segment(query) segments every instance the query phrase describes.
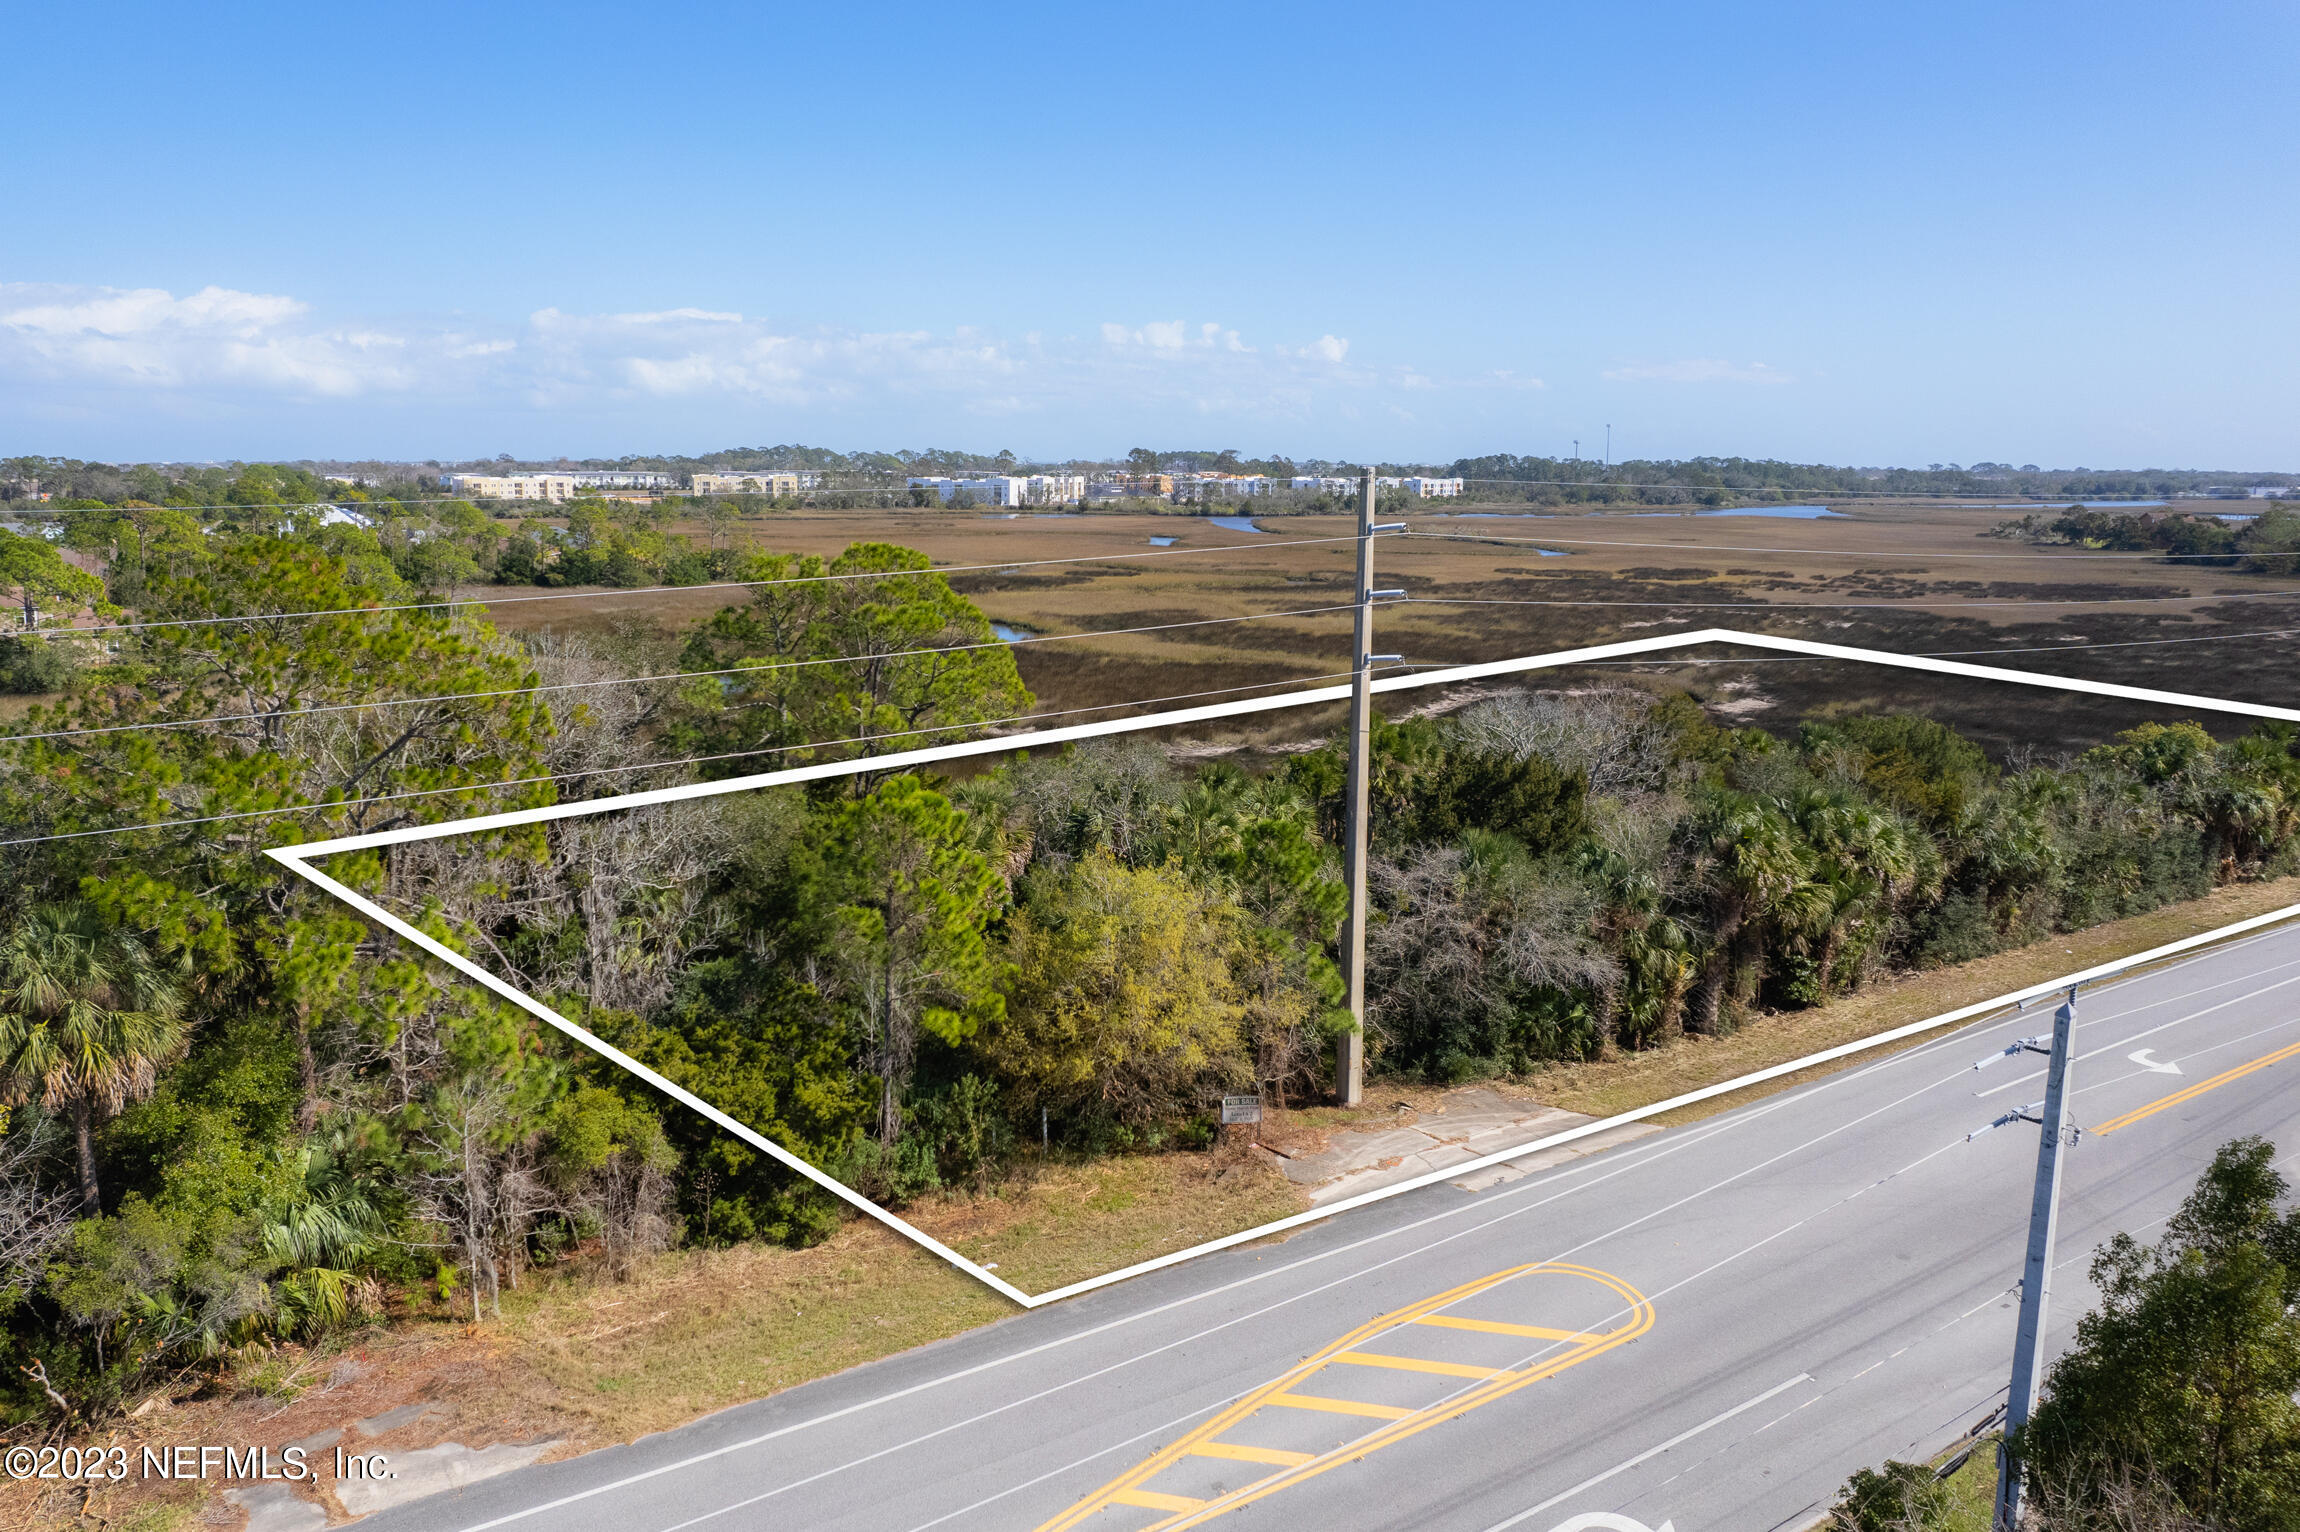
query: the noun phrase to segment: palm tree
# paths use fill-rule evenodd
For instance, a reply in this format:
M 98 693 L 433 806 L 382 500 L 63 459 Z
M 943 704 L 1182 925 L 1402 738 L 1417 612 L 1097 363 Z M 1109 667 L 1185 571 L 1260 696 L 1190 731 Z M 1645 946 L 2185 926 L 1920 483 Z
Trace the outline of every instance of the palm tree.
M 1849 798 L 1818 789 L 1800 793 L 1788 807 L 1795 823 L 1816 856 L 1815 897 L 1805 912 L 1806 928 L 1791 933 L 1800 952 L 1812 963 L 1810 999 L 1822 1003 L 1831 997 L 1840 978 L 1853 979 L 1869 951 L 1882 941 L 1898 904 L 1919 877 L 1924 862 L 1919 839 L 1895 815 Z
M 68 1110 L 75 1126 L 82 1210 L 91 1216 L 101 1207 L 92 1134 L 98 1112 L 109 1114 L 152 1093 L 158 1064 L 181 1048 L 184 1037 L 178 991 L 141 938 L 115 926 L 89 905 L 76 903 L 33 908 L 0 942 L 0 1104 L 14 1105 L 37 1098 L 50 1110 Z
M 1825 907 L 1825 897 L 1813 882 L 1816 858 L 1794 824 L 1772 801 L 1720 791 L 1696 815 L 1693 823 L 1710 938 L 1689 1009 L 1687 1029 L 1709 1035 L 1725 1030 L 1724 1000 L 1733 979 L 1753 980 L 1760 974 L 1762 944 L 1766 938 L 1811 927 Z

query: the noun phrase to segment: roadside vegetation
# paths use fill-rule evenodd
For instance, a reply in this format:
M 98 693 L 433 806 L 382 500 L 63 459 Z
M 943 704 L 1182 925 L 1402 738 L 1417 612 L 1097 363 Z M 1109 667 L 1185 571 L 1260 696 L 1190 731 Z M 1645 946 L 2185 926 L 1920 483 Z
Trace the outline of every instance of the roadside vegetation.
M 2226 1144 L 2153 1246 L 2121 1233 L 2095 1252 L 2090 1275 L 2102 1302 L 2079 1322 L 2075 1343 L 2051 1368 L 2036 1413 L 2014 1440 L 2033 1505 L 2028 1525 L 2049 1532 L 2280 1532 L 2300 1523 L 2300 1220 L 2270 1142 L 2250 1136 Z M 1855 1474 L 1834 1513 L 1841 1532 L 1952 1532 L 1987 1528 L 1994 1453 L 1986 1444 L 1954 1478 L 1921 1464 L 1891 1463 Z
M 863 541 L 831 560 L 680 541 L 624 547 L 638 561 L 705 554 L 761 586 L 672 639 L 510 637 L 464 609 L 422 605 L 486 567 L 444 522 L 417 538 L 294 511 L 307 486 L 265 469 L 244 517 L 199 519 L 155 504 L 72 520 L 60 539 L 0 531 L 0 594 L 40 629 L 6 641 L 57 660 L 0 752 L 0 1412 L 20 1430 L 72 1429 L 400 1318 L 455 1316 L 484 1330 L 535 1277 L 619 1283 L 672 1246 L 817 1245 L 840 1230 L 840 1204 L 281 876 L 261 847 L 969 736 L 1031 711 L 1033 697 L 981 611 L 908 547 Z M 1125 1173 L 1135 1156 L 1209 1145 L 1222 1093 L 1318 1101 L 1344 1011 L 1335 963 L 1342 754 L 1329 744 L 1258 773 L 1136 741 L 1001 761 L 963 778 L 881 773 L 341 858 L 329 870 L 887 1206 L 998 1188 L 1042 1165 L 1084 1203 L 1157 1191 Z M 1775 732 L 1720 726 L 1689 698 L 1624 690 L 1493 697 L 1451 718 L 1384 721 L 1376 733 L 1369 1057 L 1377 1074 L 1441 1086 L 1652 1054 L 1685 1037 L 1729 1038 L 1761 1012 L 1812 1009 L 1897 972 L 1948 965 L 2292 870 L 2300 851 L 2300 760 L 2292 731 L 2269 726 L 2223 741 L 2196 724 L 2148 724 L 2074 760 L 2006 765 L 1930 718 L 1849 715 Z M 135 623 L 75 638 L 61 621 Z

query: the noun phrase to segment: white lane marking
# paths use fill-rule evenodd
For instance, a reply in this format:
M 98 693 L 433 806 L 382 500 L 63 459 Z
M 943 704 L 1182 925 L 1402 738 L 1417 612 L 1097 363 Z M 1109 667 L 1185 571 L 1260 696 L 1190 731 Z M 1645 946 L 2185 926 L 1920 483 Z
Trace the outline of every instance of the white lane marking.
M 1850 1078 L 1840 1076 L 1818 1083 L 1807 1091 L 1786 1094 L 1720 1120 L 1707 1132 L 1689 1133 L 1675 1143 L 1656 1147 L 1652 1153 L 1637 1158 L 1625 1157 L 1621 1163 L 1581 1184 L 1448 1235 L 1293 1296 L 1142 1353 L 1051 1386 L 1025 1398 L 1013 1400 L 939 1428 L 765 1491 L 721 1506 L 673 1525 L 663 1532 L 677 1532 L 729 1512 L 741 1510 L 941 1436 L 1045 1398 L 1226 1329 L 1344 1285 L 1358 1277 L 1410 1259 L 1459 1239 L 1465 1238 L 1567 1197 L 1695 1147 L 1744 1123 L 1758 1120 L 1811 1098 Z M 1550 1257 L 1558 1260 L 1588 1249 L 1662 1215 L 1689 1204 L 1714 1191 L 1796 1155 L 1837 1134 L 1859 1126 L 1937 1088 L 1962 1078 L 1962 1069 L 1957 1074 L 1938 1078 L 1878 1107 L 1821 1132 L 1757 1164 L 1753 1165 Z M 515 1512 L 466 1530 L 480 1532 L 571 1501 L 584 1499 L 687 1465 L 683 1462 L 643 1473 L 527 1511 Z M 1652 1296 L 1658 1298 L 1794 1231 L 1817 1213 L 1774 1232 Z M 816 1424 L 812 1420 L 793 1424 L 744 1443 L 739 1443 L 690 1459 L 688 1463 L 699 1462 Z M 1565 1172 L 1543 1178 L 1525 1191 L 1532 1191 L 1570 1178 Z M 1086 1333 L 1091 1334 L 1120 1327 L 1148 1314 L 1115 1320 Z M 879 1401 L 863 1401 L 819 1419 L 830 1419 L 868 1407 Z M 1912 1167 L 1904 1167 L 1840 1200 L 1849 1200 Z M 1278 1273 L 1254 1274 L 1215 1292 L 1222 1292 Z M 1016 1359 L 1066 1343 L 1059 1339 L 1015 1355 Z M 1153 1314 L 1192 1302 L 1198 1295 L 1190 1295 L 1159 1307 Z M 1355 1249 L 1390 1236 L 1386 1234 L 1370 1236 L 1342 1249 Z M 1407 1228 L 1420 1227 L 1454 1215 L 1446 1213 L 1420 1220 Z M 1003 1359 L 995 1359 L 965 1371 L 978 1372 L 1000 1365 Z M 1922 1163 L 1957 1146 L 1953 1144 L 1931 1152 L 1914 1163 Z M 944 1380 L 929 1380 L 902 1393 L 918 1392 Z M 1326 1256 L 1310 1256 L 1295 1265 L 1307 1265 Z
M 1503 1532 L 1650 1460 L 1695 1437 L 1812 1379 L 1808 1373 L 1800 1374 L 1677 1435 L 1555 1496 L 1489 1527 L 1485 1532 Z M 1570 1525 L 1595 1527 L 1606 1524 L 1576 1518 Z
M 1606 1158 L 1571 1165 L 1476 1202 L 1467 1203 L 1262 1271 L 1029 1347 L 722 1446 L 462 1528 L 460 1532 L 483 1532 L 699 1465 L 1018 1362 L 1244 1288 L 1438 1224 L 1588 1175 L 1589 1180 L 1290 1296 L 989 1409 L 722 1509 L 735 1509 L 923 1443 L 1254 1320 L 1543 1207 L 1558 1200 L 1701 1146 L 1707 1141 L 1803 1101 L 1834 1082 L 1824 1081 L 1809 1091 L 1775 1097 L 1651 1145 L 1631 1147 Z
M 1092 1462 L 1140 1442 L 1163 1434 L 1227 1406 L 1255 1391 L 1260 1385 L 1256 1384 L 1090 1453 L 911 1528 L 908 1532 L 925 1532 L 1052 1479 L 1074 1471 Z
M 1640 1167 L 1626 1163 L 1618 1169 L 1578 1187 L 1570 1187 L 1555 1196 L 1503 1214 L 1467 1229 L 1461 1230 L 1413 1250 L 1402 1253 L 1256 1311 L 1204 1329 L 1193 1336 L 1182 1338 L 1051 1386 L 1025 1398 L 1007 1402 L 904 1441 L 702 1513 L 664 1528 L 661 1532 L 679 1532 L 732 1511 L 741 1510 L 932 1439 L 1112 1373 L 1117 1372 L 1146 1359 L 1301 1300 L 1344 1285 L 1358 1277 L 1407 1260 L 1443 1245 L 1499 1224 Z M 1765 1170 L 1843 1132 L 1849 1131 L 1930 1091 L 1961 1078 L 1962 1070 L 1957 1075 L 1947 1076 L 1920 1087 L 1859 1116 L 1825 1130 L 1766 1159 L 1723 1178 L 1545 1258 L 1551 1260 L 1564 1260 L 1696 1201 L 1721 1188 Z M 1816 1211 L 1785 1226 L 1648 1296 L 1653 1302 L 1789 1234 L 1816 1218 L 1919 1165 L 1962 1145 L 1960 1140 L 1941 1147 Z M 523 1511 L 513 1513 L 465 1531 L 479 1532 L 534 1512 Z M 1795 1097 L 1782 1097 L 1762 1111 L 1751 1112 L 1752 1119 L 1789 1104 Z M 1677 1148 L 1690 1149 L 1707 1137 L 1719 1136 L 1715 1133 L 1691 1137 Z M 622 1486 L 618 1483 L 566 1498 L 579 1499 Z M 768 1435 L 782 1435 L 812 1422 L 800 1422 Z M 753 1443 L 738 1444 L 703 1456 L 716 1456 Z M 837 1413 L 846 1413 L 868 1406 L 868 1400 Z M 632 1477 L 637 1480 L 665 1472 L 667 1468 Z M 1642 1164 L 1667 1156 L 1658 1152 Z M 984 1370 L 996 1363 L 985 1363 L 972 1370 Z M 1120 1320 L 1101 1328 L 1113 1328 L 1127 1321 Z M 932 1382 L 914 1386 L 914 1391 L 930 1386 Z M 1175 1300 L 1173 1307 L 1190 1300 Z
M 1326 1292 L 1393 1265 L 1706 1144 L 1708 1140 L 1764 1119 L 1896 1064 L 1917 1062 L 1999 1022 L 1984 1018 L 1928 1044 L 1751 1105 L 1647 1147 L 1630 1147 L 1598 1160 L 1561 1167 L 1503 1191 L 1308 1256 L 1063 1336 L 738 1441 L 469 1526 L 460 1532 L 484 1532 L 693 1467 L 1018 1362 L 1274 1278 L 1486 1208 L 1588 1176 L 1587 1180 L 1328 1282 L 1100 1368 L 721 1509 L 737 1509 L 960 1430 Z M 1965 1076 L 1962 1069 L 1887 1104 L 1886 1110 Z M 1775 1158 L 1784 1158 L 1841 1130 L 1833 1128 Z M 2191 962 L 2223 957 L 2235 947 L 2200 952 Z M 2273 931 L 2241 944 L 2246 947 L 2287 933 Z M 1869 1113 L 1839 1126 L 1855 1127 L 1877 1113 Z
M 2182 1025 L 2295 984 L 2300 984 L 2300 975 L 2245 994 L 2128 1036 L 2076 1056 L 2074 1062 L 2081 1062 L 2174 1027 Z M 2009 1090 L 2043 1077 L 2045 1071 L 2041 1069 L 1974 1094 L 1983 1098 Z
M 2151 1057 L 2153 1051 L 2152 1047 L 2135 1050 L 2127 1055 L 2128 1060 L 2152 1072 L 2178 1075 L 2183 1072 L 2176 1062 L 2156 1062 Z
M 2293 905 L 2138 953 L 1759 1070 L 1523 1144 L 1359 1194 L 1355 1196 L 1020 1300 L 1026 1308 L 1046 1305 L 1343 1213 L 1507 1162 L 1545 1148 L 1593 1136 L 1620 1125 L 1637 1122 L 1917 1036 L 1990 1015 L 2015 1002 L 2043 998 L 2084 982 L 2115 982 L 2139 967 L 2167 961 L 2178 955 L 2212 948 L 2240 934 L 2276 926 L 2300 916 L 2300 905 Z M 411 927 L 402 934 L 428 942 Z M 1003 1288 L 997 1277 L 982 1278 Z
M 2195 1062 L 2211 1055 L 2239 1047 L 2258 1038 L 2285 1031 L 2300 1025 L 2300 1016 L 2292 1016 L 2260 1028 L 2226 1037 L 2214 1042 L 2197 1047 L 2182 1057 L 2182 1062 Z M 2123 1075 L 2096 1079 L 2074 1091 L 2071 1099 L 2109 1089 L 2139 1078 L 2144 1071 L 2129 1071 Z
M 1606 1512 L 1582 1513 L 1559 1525 L 1551 1532 L 1675 1532 L 1673 1521 L 1665 1520 L 1658 1530 L 1627 1516 Z

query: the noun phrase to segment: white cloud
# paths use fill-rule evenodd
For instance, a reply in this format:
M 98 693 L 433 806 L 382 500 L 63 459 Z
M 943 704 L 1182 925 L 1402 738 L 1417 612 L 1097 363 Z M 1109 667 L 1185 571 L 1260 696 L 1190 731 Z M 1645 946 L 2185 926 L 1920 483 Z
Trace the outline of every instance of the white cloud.
M 181 297 L 162 290 L 0 283 L 0 401 L 135 421 L 155 411 L 265 410 L 296 401 L 380 399 L 474 421 L 495 412 L 632 415 L 754 419 L 759 407 L 792 414 L 833 410 L 857 420 L 1075 414 L 1079 409 L 1140 413 L 1171 409 L 1241 420 L 1306 421 L 1404 393 L 1490 391 L 1490 381 L 1433 376 L 1401 361 L 1378 368 L 1351 362 L 1349 341 L 1328 333 L 1304 343 L 1255 345 L 1221 322 L 1175 319 L 1101 324 L 1097 340 L 1033 330 L 1013 342 L 980 327 L 878 331 L 780 325 L 730 310 L 685 305 L 648 311 L 582 313 L 547 306 L 505 325 L 330 320 L 296 297 L 209 287 Z
M 0 323 L 50 336 L 72 336 L 91 332 L 109 335 L 147 334 L 170 329 L 193 329 L 248 337 L 306 313 L 308 305 L 287 297 L 238 292 L 213 286 L 179 299 L 161 289 L 77 289 L 34 284 L 0 284 L 0 303 L 23 305 L 0 310 Z
M 632 324 L 658 324 L 685 321 L 739 325 L 744 322 L 743 315 L 737 312 L 710 311 L 689 307 L 651 313 L 637 313 L 612 316 L 622 322 Z
M 1607 381 L 1655 381 L 1685 383 L 1729 382 L 1734 383 L 1785 384 L 1796 381 L 1792 375 L 1777 371 L 1760 362 L 1741 366 L 1719 359 L 1690 359 L 1663 363 L 1635 364 L 1605 371 L 1602 375 Z
M 166 388 L 235 386 L 339 396 L 412 383 L 403 338 L 370 329 L 339 330 L 303 324 L 309 306 L 293 298 L 210 287 L 180 298 L 166 291 L 0 282 L 0 362 L 31 375 Z

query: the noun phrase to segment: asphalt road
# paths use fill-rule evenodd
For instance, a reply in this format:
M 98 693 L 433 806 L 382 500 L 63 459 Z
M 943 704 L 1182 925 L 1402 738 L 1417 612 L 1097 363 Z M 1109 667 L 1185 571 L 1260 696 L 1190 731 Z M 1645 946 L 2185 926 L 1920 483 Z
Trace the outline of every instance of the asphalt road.
M 2041 1058 L 1970 1067 L 2009 1039 L 2050 1028 L 2037 1006 L 1699 1123 L 1477 1194 L 1439 1184 L 1311 1228 L 1276 1246 L 1207 1257 L 615 1449 L 517 1472 L 369 1518 L 367 1532 L 685 1532 L 1181 1527 L 1557 1531 L 1570 1526 L 1752 1532 L 1810 1521 L 1854 1467 L 1936 1451 L 2002 1398 L 2037 1131 L 2022 1123 L 1965 1142 L 1969 1130 L 2042 1096 Z M 2050 1337 L 2057 1349 L 2093 1300 L 2085 1272 L 2092 1249 L 2120 1229 L 2150 1239 L 2221 1142 L 2264 1133 L 2299 1158 L 2300 1042 L 2300 930 L 2281 930 L 2084 995 L 2079 1011 L 2074 1115 L 2089 1131 L 2069 1157 Z

